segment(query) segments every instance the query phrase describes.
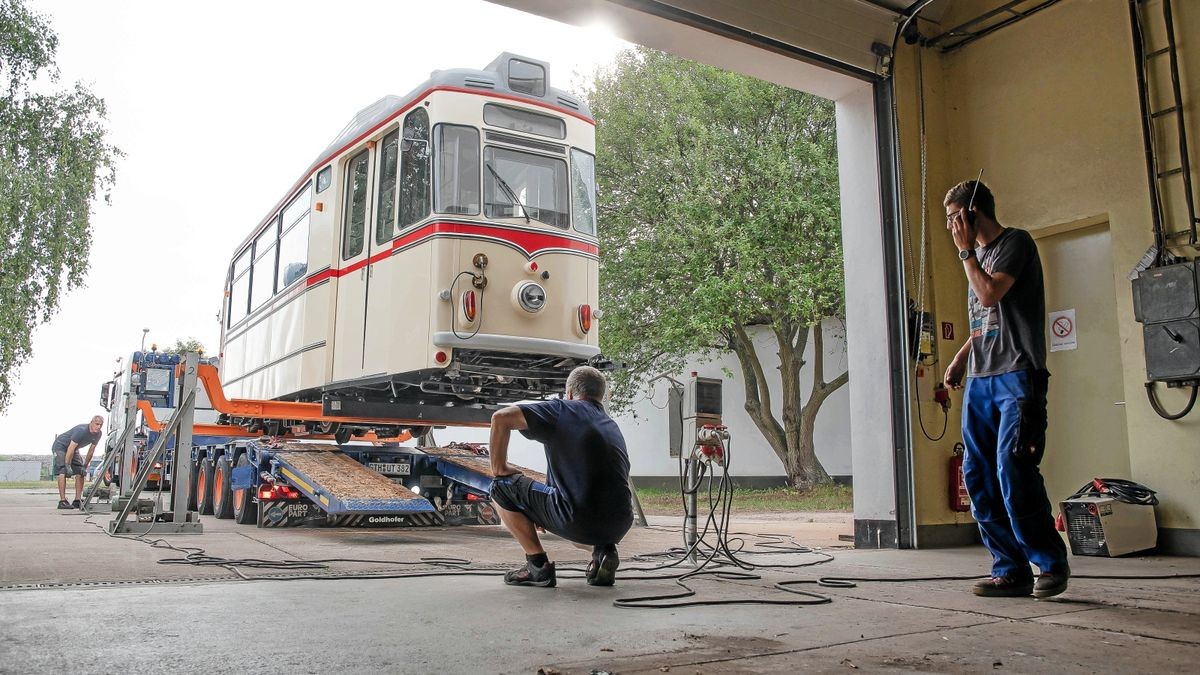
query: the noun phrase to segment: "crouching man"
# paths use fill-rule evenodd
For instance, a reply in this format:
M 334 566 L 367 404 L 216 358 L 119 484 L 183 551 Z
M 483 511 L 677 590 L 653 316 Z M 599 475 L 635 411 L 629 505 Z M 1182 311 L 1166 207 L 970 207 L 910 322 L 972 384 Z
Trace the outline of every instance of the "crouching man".
M 490 442 L 491 467 L 495 476 L 490 493 L 504 524 L 525 551 L 527 564 L 504 575 L 506 585 L 554 587 L 556 583 L 554 563 L 549 561 L 539 539 L 537 527 L 576 543 L 592 546 L 592 557 L 585 574 L 588 585 L 612 586 L 619 563 L 616 546 L 633 524 L 632 499 L 629 489 L 629 462 L 623 435 L 601 405 L 608 385 L 600 370 L 583 365 L 571 371 L 566 384 L 566 399 L 554 399 L 532 404 L 506 407 L 492 415 Z M 547 481 L 545 485 L 521 474 L 507 462 L 508 446 L 512 429 L 544 445 L 547 462 Z

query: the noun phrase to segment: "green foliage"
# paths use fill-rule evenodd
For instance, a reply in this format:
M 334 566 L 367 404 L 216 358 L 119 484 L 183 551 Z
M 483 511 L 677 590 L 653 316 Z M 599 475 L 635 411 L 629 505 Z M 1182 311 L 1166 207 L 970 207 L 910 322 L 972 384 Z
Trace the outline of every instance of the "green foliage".
M 751 324 L 767 325 L 794 342 L 824 318 L 845 313 L 833 104 L 824 99 L 643 48 L 621 53 L 611 68 L 597 75 L 589 103 L 597 122 L 597 153 L 601 219 L 601 336 L 603 351 L 629 367 L 614 379 L 614 401 L 626 405 L 648 375 L 678 370 L 686 354 L 731 348 L 731 333 Z
M 205 346 L 198 340 L 190 336 L 185 339 L 181 338 L 177 338 L 173 346 L 164 350 L 165 353 L 172 354 L 183 354 L 189 351 L 193 351 L 197 352 L 202 356 L 205 351 Z
M 59 78 L 55 60 L 58 39 L 45 18 L 29 11 L 20 0 L 0 0 L 0 81 L 8 85 L 0 95 L 0 317 L 0 411 L 9 404 L 18 367 L 31 356 L 31 334 L 37 326 L 49 320 L 57 310 L 63 294 L 83 284 L 91 242 L 90 210 L 94 196 L 104 194 L 106 201 L 115 177 L 115 161 L 122 153 L 106 141 L 104 102 L 80 84 L 52 93 L 44 91 Z

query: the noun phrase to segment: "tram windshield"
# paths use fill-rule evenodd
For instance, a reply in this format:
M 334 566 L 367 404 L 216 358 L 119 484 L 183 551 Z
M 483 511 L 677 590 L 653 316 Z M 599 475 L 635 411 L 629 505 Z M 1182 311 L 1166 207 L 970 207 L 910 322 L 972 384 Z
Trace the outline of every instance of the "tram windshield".
M 484 162 L 488 169 L 484 174 L 485 215 L 489 218 L 530 218 L 562 228 L 570 227 L 570 219 L 567 164 L 564 160 L 505 148 L 490 146 L 484 149 Z

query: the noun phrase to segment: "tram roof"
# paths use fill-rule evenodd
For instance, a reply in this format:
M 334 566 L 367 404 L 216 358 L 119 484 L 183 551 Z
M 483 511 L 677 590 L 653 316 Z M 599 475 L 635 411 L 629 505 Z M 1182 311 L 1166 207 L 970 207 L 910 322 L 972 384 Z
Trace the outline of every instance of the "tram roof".
M 267 216 L 235 250 L 235 256 L 254 238 L 261 227 L 308 178 L 348 144 L 376 127 L 431 89 L 437 87 L 446 87 L 502 94 L 506 98 L 540 103 L 591 120 L 590 110 L 584 100 L 564 90 L 550 87 L 550 69 L 548 63 L 504 51 L 483 69 L 454 69 L 433 71 L 428 79 L 403 96 L 387 95 L 361 110 L 305 170 L 301 178 Z M 545 94 L 541 97 L 511 88 L 508 76 L 509 63 L 514 59 L 525 63 L 542 66 L 545 76 Z

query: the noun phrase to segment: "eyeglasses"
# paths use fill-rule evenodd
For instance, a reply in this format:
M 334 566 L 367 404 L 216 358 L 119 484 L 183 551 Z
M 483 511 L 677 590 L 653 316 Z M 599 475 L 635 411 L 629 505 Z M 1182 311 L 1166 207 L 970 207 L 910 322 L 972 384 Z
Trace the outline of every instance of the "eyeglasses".
M 961 214 L 964 212 L 961 209 L 952 213 L 947 214 L 947 218 L 946 219 L 948 223 L 952 221 Z

